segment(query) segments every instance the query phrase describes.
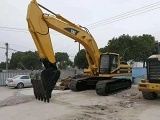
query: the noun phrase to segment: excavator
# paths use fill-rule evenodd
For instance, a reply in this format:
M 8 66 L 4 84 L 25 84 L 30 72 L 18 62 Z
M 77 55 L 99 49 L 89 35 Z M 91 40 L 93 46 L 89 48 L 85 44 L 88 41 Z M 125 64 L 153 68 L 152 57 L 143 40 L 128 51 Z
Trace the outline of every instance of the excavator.
M 138 83 L 138 90 L 142 92 L 143 97 L 148 100 L 152 100 L 156 99 L 158 95 L 160 92 L 160 42 L 156 42 L 156 45 L 154 51 L 152 56 L 151 54 L 151 56 L 147 58 L 146 63 L 147 74 L 147 78 L 143 77 L 141 81 L 141 82 Z
M 86 51 L 86 56 L 88 63 L 88 68 L 84 70 L 84 77 L 70 80 L 70 89 L 73 91 L 81 91 L 86 90 L 92 88 L 96 89 L 96 93 L 99 95 L 108 95 L 112 93 L 120 91 L 131 87 L 131 79 L 126 77 L 118 77 L 121 76 L 132 76 L 132 66 L 125 64 L 121 64 L 119 54 L 115 53 L 108 52 L 106 53 L 100 54 L 97 44 L 93 37 L 87 28 L 80 25 L 75 24 L 63 17 L 59 14 L 56 14 L 40 4 L 36 0 L 32 0 L 28 6 L 27 19 L 28 24 L 28 28 L 30 32 L 36 46 L 39 54 L 40 60 L 44 65 L 45 69 L 38 73 L 33 76 L 31 80 L 33 87 L 35 98 L 42 101 L 47 102 L 50 100 L 52 91 L 56 84 L 60 76 L 60 71 L 57 67 L 54 52 L 52 45 L 50 36 L 49 29 L 52 29 L 69 37 L 83 45 Z M 42 13 L 44 12 L 40 9 L 44 9 L 51 14 Z

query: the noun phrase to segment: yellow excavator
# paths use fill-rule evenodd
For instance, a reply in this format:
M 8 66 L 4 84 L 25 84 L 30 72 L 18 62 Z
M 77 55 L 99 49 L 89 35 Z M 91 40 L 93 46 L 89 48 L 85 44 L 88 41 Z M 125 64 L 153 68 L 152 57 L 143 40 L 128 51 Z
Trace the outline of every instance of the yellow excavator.
M 146 60 L 147 70 L 147 78 L 144 77 L 141 81 L 141 82 L 138 83 L 138 90 L 143 92 L 142 93 L 142 94 L 145 99 L 152 100 L 156 99 L 158 95 L 160 92 L 160 42 L 157 42 L 156 45 L 156 47 L 153 53 L 153 55 L 152 55 Z
M 104 54 L 100 54 L 98 47 L 93 37 L 90 33 L 88 29 L 79 25 L 77 25 L 66 19 L 60 15 L 54 13 L 40 4 L 38 4 L 36 0 L 32 0 L 28 7 L 27 17 L 28 27 L 36 46 L 38 50 L 39 56 L 41 61 L 45 67 L 43 71 L 31 78 L 31 81 L 33 86 L 34 94 L 36 99 L 49 102 L 49 100 L 51 97 L 51 93 L 60 75 L 60 71 L 58 70 L 56 65 L 56 61 L 50 37 L 49 28 L 61 33 L 78 42 L 83 45 L 86 51 L 86 57 L 89 65 L 88 69 L 84 70 L 85 77 L 77 79 L 72 79 L 70 83 L 70 89 L 73 91 L 79 91 L 86 90 L 91 88 L 95 88 L 97 94 L 102 95 L 108 95 L 115 92 L 131 87 L 131 79 L 129 79 L 124 77 L 120 78 L 116 76 L 131 76 L 132 72 L 132 68 L 130 65 L 122 64 L 120 62 L 120 58 L 119 54 L 109 52 Z M 52 14 L 44 14 L 40 8 L 44 9 Z

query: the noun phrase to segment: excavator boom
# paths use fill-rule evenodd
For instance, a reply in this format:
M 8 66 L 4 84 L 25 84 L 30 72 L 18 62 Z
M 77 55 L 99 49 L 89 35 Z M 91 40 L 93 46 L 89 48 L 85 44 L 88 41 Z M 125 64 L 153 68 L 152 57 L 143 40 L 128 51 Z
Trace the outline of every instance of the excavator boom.
M 83 45 L 86 50 L 86 56 L 89 64 L 90 74 L 96 74 L 98 70 L 99 60 L 100 55 L 97 44 L 92 36 L 86 28 L 76 25 L 68 20 L 59 15 L 52 12 L 46 8 L 39 4 L 34 0 L 29 4 L 27 18 L 29 29 L 30 33 L 31 33 L 37 48 L 40 56 L 40 58 L 46 58 L 52 63 L 56 63 L 54 53 L 52 46 L 50 37 L 49 32 L 49 28 L 53 29 L 69 37 Z M 53 14 L 54 15 L 44 14 L 42 11 L 39 7 L 43 7 L 42 8 L 47 10 Z

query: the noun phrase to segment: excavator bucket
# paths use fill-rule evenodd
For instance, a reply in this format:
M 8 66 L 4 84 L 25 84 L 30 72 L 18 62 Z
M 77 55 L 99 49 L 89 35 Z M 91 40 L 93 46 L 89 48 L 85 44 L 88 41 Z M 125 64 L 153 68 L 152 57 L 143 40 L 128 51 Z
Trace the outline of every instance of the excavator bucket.
M 40 73 L 42 74 L 36 73 L 36 74 L 34 78 L 31 78 L 31 82 L 33 86 L 33 90 L 34 92 L 35 98 L 42 101 L 47 102 L 49 103 L 49 99 L 50 101 L 52 91 L 56 84 L 56 83 L 58 80 L 60 76 L 60 71 L 58 70 L 55 71 L 47 69 L 45 70 L 44 70 Z

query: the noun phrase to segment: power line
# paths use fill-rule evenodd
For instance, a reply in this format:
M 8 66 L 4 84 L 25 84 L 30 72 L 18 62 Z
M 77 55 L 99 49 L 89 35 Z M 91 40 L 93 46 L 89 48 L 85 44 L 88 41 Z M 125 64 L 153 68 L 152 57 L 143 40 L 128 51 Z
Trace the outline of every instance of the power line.
M 121 14 L 110 18 L 99 21 L 88 25 L 87 24 L 88 28 L 94 28 L 99 27 L 103 25 L 109 24 L 115 22 L 128 18 L 144 13 L 160 8 L 160 6 L 159 8 L 160 2 L 155 2 L 157 3 L 153 3 L 143 7 L 127 12 Z M 21 32 L 29 33 L 27 29 L 17 28 L 12 27 L 8 27 L 0 26 L 0 30 L 6 31 Z M 61 35 L 59 34 L 53 34 L 56 35 Z
M 154 10 L 160 8 L 159 6 L 158 8 L 156 8 L 149 10 L 139 13 L 138 13 L 134 15 L 127 16 L 122 18 L 120 18 L 116 20 L 110 21 L 103 23 L 90 27 L 89 28 L 91 29 L 103 26 L 104 25 L 110 24 L 115 22 L 129 18 L 140 14 Z
M 138 12 L 148 8 L 147 9 L 151 7 L 154 7 L 156 6 L 159 5 L 160 2 L 156 2 L 157 3 L 150 4 L 146 6 L 137 9 L 135 9 L 131 11 L 128 11 L 128 12 L 123 13 L 119 15 L 116 15 L 116 16 L 109 18 L 93 23 L 86 26 L 92 26 L 92 25 L 95 25 L 95 24 L 102 23 L 102 22 L 105 22 L 109 20 L 111 20 L 121 16 L 120 17 L 128 14 L 133 14 L 134 12 Z M 149 7 L 147 8 L 147 7 Z M 158 4 L 157 4 L 158 3 Z
M 17 46 L 23 48 L 30 49 L 31 50 L 35 50 L 35 48 L 32 48 L 20 45 L 11 43 L 10 44 L 10 45 L 14 46 L 12 45 Z
M 103 25 L 109 24 L 115 22 L 128 18 L 138 15 L 144 13 L 154 10 L 160 8 L 160 5 L 159 7 L 160 4 L 157 4 L 158 3 L 160 3 L 160 2 L 156 2 L 156 3 L 148 5 L 141 8 L 136 9 L 122 14 L 116 16 L 103 20 L 102 20 L 98 22 L 87 25 L 89 29 L 90 28 L 94 28 L 99 27 Z
M 16 52 L 20 52 L 20 51 L 10 48 L 9 49 L 9 50 L 16 51 Z
M 19 32 L 30 33 L 26 31 L 21 31 L 17 29 L 17 30 L 12 29 L 8 28 L 3 29 L 5 28 L 0 28 L 0 30 L 5 31 L 10 31 L 15 32 Z
M 16 28 L 10 27 L 6 27 L 0 26 L 0 28 L 6 29 L 19 30 L 25 30 L 26 31 L 28 29 Z
M 2 49 L 7 49 L 4 47 L 0 47 Z
M 8 43 L 12 46 L 17 46 L 23 48 L 25 48 L 31 50 L 35 50 L 35 48 L 32 48 L 20 45 L 12 43 Z M 0 41 L 1 43 L 5 44 L 5 42 Z M 4 49 L 6 47 L 0 47 L 0 48 Z
M 11 50 L 17 52 L 23 52 L 12 48 L 10 48 L 8 47 L 8 50 Z M 0 47 L 2 49 L 6 49 L 6 47 Z
M 4 31 L 8 31 L 17 32 L 29 33 L 30 32 L 26 29 L 14 28 L 8 27 L 0 26 L 0 30 Z M 51 33 L 49 34 L 60 35 L 59 33 L 58 33 Z

